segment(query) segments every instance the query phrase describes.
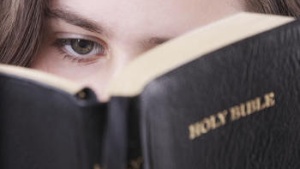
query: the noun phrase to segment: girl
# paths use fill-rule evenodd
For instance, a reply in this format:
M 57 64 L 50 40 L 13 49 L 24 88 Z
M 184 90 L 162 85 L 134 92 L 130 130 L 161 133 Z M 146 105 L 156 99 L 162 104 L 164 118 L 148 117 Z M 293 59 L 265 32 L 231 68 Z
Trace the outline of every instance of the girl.
M 298 17 L 300 13 L 300 2 L 296 0 L 281 0 L 277 1 L 267 0 L 173 0 L 129 0 L 125 1 L 115 0 L 49 0 L 26 0 L 1 0 L 0 5 L 0 62 L 29 67 L 58 75 L 69 79 L 94 89 L 99 97 L 110 80 L 121 68 L 138 55 L 162 43 L 191 30 L 233 14 L 243 11 L 259 12 L 294 16 Z

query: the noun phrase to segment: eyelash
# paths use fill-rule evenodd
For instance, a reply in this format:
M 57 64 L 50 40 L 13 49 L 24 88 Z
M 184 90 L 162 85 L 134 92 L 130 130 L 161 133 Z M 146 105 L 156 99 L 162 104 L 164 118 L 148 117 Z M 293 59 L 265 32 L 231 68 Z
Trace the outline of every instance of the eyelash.
M 53 45 L 63 54 L 64 54 L 64 58 L 69 59 L 73 62 L 82 63 L 89 63 L 94 62 L 98 59 L 107 55 L 107 48 L 105 44 L 103 43 L 98 43 L 87 39 L 79 38 L 58 38 L 60 39 L 56 39 Z M 89 46 L 88 51 L 85 51 L 85 53 L 78 53 L 75 48 L 76 47 L 78 47 L 84 50 L 84 48 Z M 80 46 L 80 42 L 82 46 Z M 76 46 L 74 47 L 75 44 Z

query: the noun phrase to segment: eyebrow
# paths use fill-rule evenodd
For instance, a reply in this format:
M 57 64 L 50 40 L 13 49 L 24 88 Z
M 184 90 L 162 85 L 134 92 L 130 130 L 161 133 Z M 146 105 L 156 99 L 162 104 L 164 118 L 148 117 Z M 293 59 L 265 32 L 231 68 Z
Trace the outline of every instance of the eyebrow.
M 151 37 L 153 38 L 150 38 L 144 41 L 140 42 L 141 45 L 142 43 L 143 48 L 147 48 L 151 49 L 151 48 L 166 42 L 170 40 L 171 38 L 172 40 L 172 37 L 168 38 L 155 37 Z
M 73 12 L 65 10 L 59 9 L 48 9 L 46 13 L 47 17 L 53 18 L 60 19 L 72 25 L 74 25 L 82 28 L 89 31 L 104 35 L 104 36 L 109 37 L 110 37 L 111 33 L 106 30 L 108 30 L 106 27 L 102 26 L 95 22 L 81 16 Z M 161 37 L 152 37 L 148 39 L 140 42 L 144 48 L 150 48 L 148 47 L 159 45 L 175 37 L 165 37 L 167 38 Z
M 108 30 L 93 21 L 90 20 L 79 15 L 75 13 L 59 9 L 48 9 L 47 12 L 47 16 L 51 18 L 54 18 L 61 19 L 70 24 L 80 27 L 89 31 L 97 33 L 107 35 L 108 37 L 109 33 L 104 30 Z

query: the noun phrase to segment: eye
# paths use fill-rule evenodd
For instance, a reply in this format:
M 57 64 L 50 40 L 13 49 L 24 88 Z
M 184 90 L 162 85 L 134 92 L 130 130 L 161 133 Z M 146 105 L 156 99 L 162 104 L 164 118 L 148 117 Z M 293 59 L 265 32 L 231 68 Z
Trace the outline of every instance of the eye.
M 74 39 L 70 40 L 70 46 L 73 51 L 81 55 L 85 55 L 91 53 L 95 47 L 97 45 L 94 42 L 86 40 L 77 39 Z
M 55 42 L 55 46 L 57 46 L 62 53 L 66 54 L 65 58 L 69 58 L 75 61 L 90 61 L 91 59 L 95 59 L 105 55 L 107 54 L 106 50 L 106 46 L 103 44 L 95 42 L 90 40 L 82 39 L 59 39 Z

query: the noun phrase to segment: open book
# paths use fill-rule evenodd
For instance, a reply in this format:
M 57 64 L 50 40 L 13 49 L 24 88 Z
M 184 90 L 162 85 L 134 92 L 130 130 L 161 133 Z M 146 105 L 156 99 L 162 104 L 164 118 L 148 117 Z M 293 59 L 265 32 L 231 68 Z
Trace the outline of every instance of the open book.
M 60 78 L 30 69 L 4 65 L 0 66 L 0 169 L 26 168 L 57 169 L 84 169 L 93 168 L 116 169 L 132 168 L 157 169 L 192 169 L 207 168 L 211 169 L 258 168 L 300 168 L 300 105 L 300 22 L 288 17 L 243 13 L 222 20 L 184 35 L 162 45 L 140 56 L 125 68 L 119 76 L 113 80 L 107 92 L 110 97 L 108 102 L 99 102 L 91 89 L 82 89 L 77 85 Z

